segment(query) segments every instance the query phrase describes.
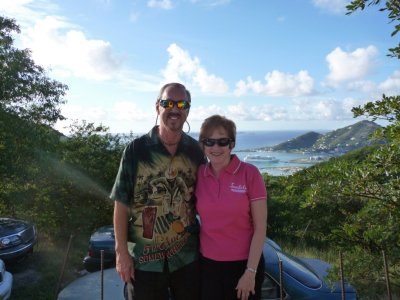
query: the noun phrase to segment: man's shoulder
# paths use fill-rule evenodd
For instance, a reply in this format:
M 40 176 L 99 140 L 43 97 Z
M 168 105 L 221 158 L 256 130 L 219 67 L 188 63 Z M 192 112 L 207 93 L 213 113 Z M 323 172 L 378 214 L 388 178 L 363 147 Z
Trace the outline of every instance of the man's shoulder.
M 149 133 L 147 133 L 137 137 L 130 142 L 131 147 L 133 147 L 135 145 L 147 145 L 151 144 L 155 142 L 154 137 Z

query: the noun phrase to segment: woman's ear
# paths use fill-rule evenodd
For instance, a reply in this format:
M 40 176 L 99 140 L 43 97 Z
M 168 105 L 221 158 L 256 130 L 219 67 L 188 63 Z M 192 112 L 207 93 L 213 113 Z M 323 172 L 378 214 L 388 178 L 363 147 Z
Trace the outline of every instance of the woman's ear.
M 235 141 L 231 141 L 233 142 L 230 142 L 229 148 L 232 149 L 235 147 Z

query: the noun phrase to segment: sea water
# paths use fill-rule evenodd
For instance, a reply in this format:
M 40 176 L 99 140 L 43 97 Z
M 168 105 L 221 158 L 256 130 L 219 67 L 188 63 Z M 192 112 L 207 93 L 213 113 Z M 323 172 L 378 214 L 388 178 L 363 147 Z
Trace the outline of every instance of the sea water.
M 316 157 L 324 159 L 328 156 L 323 153 L 313 153 L 297 152 L 295 153 L 283 151 L 261 151 L 260 148 L 273 146 L 307 133 L 308 131 L 295 130 L 297 131 L 262 131 L 238 132 L 236 136 L 236 144 L 232 153 L 237 155 L 241 160 L 253 164 L 263 173 L 267 173 L 273 176 L 283 176 L 290 175 L 297 171 L 311 166 L 320 161 L 315 159 Z M 250 160 L 246 160 L 246 156 L 250 155 L 270 156 L 278 160 L 274 162 Z M 190 135 L 196 139 L 198 139 L 199 133 L 191 133 Z M 319 132 L 324 134 L 324 131 Z

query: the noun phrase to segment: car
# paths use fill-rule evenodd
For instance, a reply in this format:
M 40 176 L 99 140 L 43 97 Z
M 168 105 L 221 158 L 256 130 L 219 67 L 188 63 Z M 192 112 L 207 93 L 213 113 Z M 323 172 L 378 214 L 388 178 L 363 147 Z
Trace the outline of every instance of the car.
M 263 253 L 265 260 L 265 267 L 264 280 L 262 288 L 262 300 L 276 300 L 280 299 L 291 300 L 295 299 L 314 300 L 338 300 L 342 299 L 342 292 L 341 285 L 338 281 L 331 286 L 326 282 L 325 277 L 332 266 L 326 262 L 318 259 L 295 257 L 283 251 L 280 246 L 271 239 L 267 238 L 264 244 Z M 89 254 L 84 260 L 85 268 L 93 271 L 101 270 L 101 262 L 100 251 L 104 249 L 104 268 L 115 266 L 115 242 L 113 226 L 109 225 L 100 228 L 94 232 L 90 238 L 89 247 Z M 344 289 L 346 300 L 353 300 L 357 299 L 357 293 L 354 287 L 348 283 L 344 283 Z M 115 272 L 108 271 L 108 276 L 115 277 Z M 281 288 L 281 278 L 283 283 Z
M 13 278 L 12 274 L 6 271 L 5 265 L 4 261 L 0 259 L 0 299 L 5 300 L 10 299 L 12 288 Z
M 265 260 L 265 269 L 264 280 L 262 288 L 262 295 L 261 299 L 266 300 L 288 299 L 327 300 L 338 300 L 343 299 L 341 285 L 338 281 L 331 286 L 325 281 L 325 277 L 332 266 L 326 262 L 318 259 L 296 257 L 284 252 L 272 239 L 266 239 L 264 244 L 263 253 Z M 350 283 L 344 283 L 344 295 L 347 300 L 357 300 L 357 295 L 355 288 Z M 280 282 L 282 278 L 283 285 L 281 290 Z
M 95 232 L 92 233 L 89 242 L 88 251 L 86 256 L 84 257 L 83 262 L 84 268 L 89 272 L 93 272 L 97 271 L 101 269 L 101 250 L 104 250 L 103 263 L 103 268 L 109 268 L 115 266 L 115 240 L 113 226 L 109 225 L 98 228 Z
M 37 233 L 36 228 L 34 224 L 28 221 L 10 218 L 0 218 L 0 259 L 5 260 L 3 261 L 15 260 L 23 257 L 27 254 L 33 252 L 34 247 L 37 242 Z

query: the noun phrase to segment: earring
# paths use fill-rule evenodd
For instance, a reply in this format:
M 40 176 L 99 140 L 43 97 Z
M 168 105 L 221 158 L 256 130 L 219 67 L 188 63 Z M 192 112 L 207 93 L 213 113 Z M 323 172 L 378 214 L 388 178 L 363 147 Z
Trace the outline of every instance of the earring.
M 185 123 L 187 123 L 188 127 L 188 131 L 185 133 L 189 133 L 191 128 L 189 123 L 186 119 Z

